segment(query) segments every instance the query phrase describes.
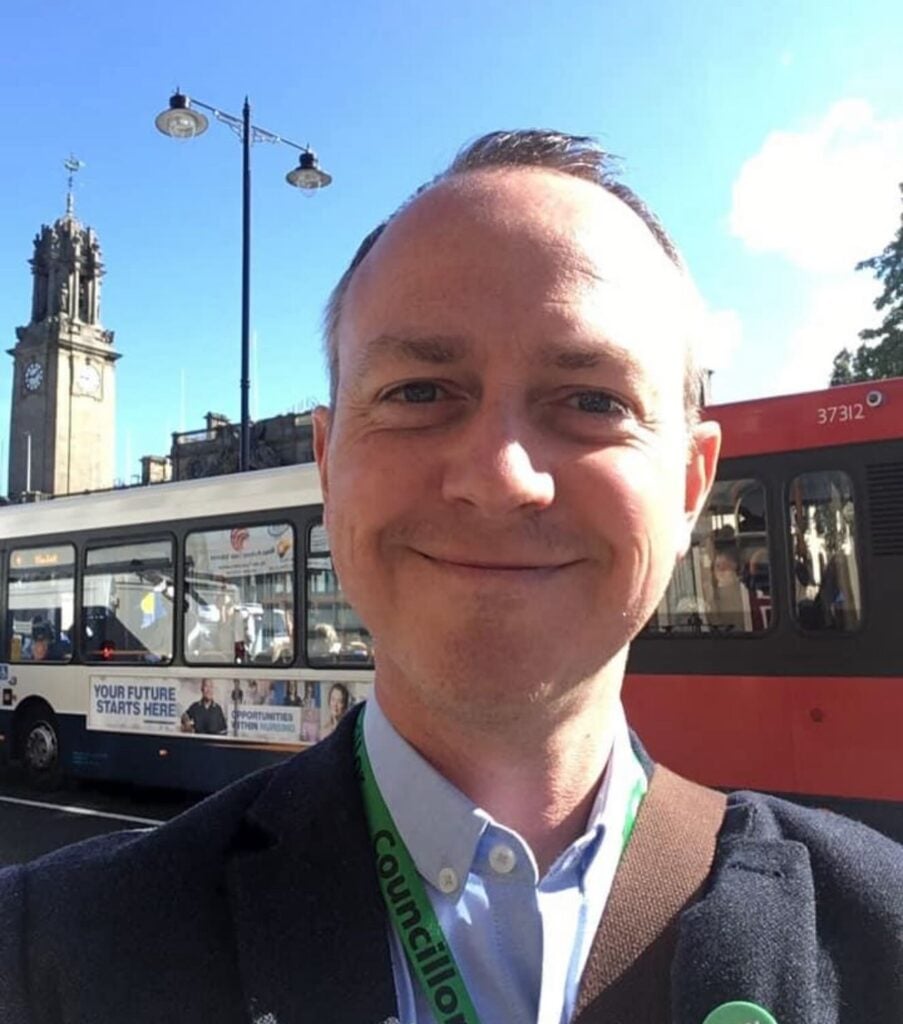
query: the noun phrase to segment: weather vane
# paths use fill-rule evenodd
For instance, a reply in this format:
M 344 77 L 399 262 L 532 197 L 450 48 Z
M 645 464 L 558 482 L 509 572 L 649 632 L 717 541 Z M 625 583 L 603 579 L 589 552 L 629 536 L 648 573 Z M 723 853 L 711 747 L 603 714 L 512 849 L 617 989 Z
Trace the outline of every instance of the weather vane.
M 74 214 L 74 197 L 73 193 L 74 183 L 74 175 L 86 165 L 72 154 L 71 154 L 64 162 L 65 169 L 69 172 L 67 190 L 67 203 L 66 216 L 71 218 Z

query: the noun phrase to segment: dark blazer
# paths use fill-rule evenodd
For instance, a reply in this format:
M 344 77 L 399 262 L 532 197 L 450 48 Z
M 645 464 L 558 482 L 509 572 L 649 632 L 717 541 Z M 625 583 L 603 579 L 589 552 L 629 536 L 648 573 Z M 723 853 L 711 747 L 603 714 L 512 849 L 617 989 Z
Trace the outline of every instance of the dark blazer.
M 281 766 L 248 777 L 156 830 L 102 836 L 0 873 L 0 1023 L 9 1024 L 158 1024 L 169 1021 L 226 1024 L 381 1024 L 397 1014 L 383 907 L 369 848 L 351 752 L 352 714 L 330 738 Z M 780 1024 L 898 1024 L 903 1021 L 903 847 L 843 819 L 749 793 L 731 795 L 708 888 L 701 899 L 683 914 L 673 972 L 673 1024 L 701 1024 L 712 1008 L 733 999 L 766 1005 Z

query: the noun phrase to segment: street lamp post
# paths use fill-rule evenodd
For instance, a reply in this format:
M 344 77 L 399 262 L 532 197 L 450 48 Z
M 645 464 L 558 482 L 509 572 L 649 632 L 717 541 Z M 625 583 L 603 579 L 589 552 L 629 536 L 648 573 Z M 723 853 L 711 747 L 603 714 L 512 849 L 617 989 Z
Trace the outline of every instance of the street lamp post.
M 239 472 L 250 469 L 250 422 L 249 413 L 250 371 L 250 245 L 251 223 L 251 145 L 255 142 L 282 143 L 300 152 L 299 164 L 285 176 L 290 185 L 307 190 L 319 189 L 330 184 L 332 177 L 319 168 L 316 156 L 308 146 L 302 146 L 272 132 L 252 124 L 250 104 L 246 96 L 241 119 L 176 91 L 170 98 L 168 108 L 156 117 L 155 124 L 162 133 L 177 139 L 190 139 L 207 131 L 208 119 L 200 110 L 208 111 L 217 120 L 231 128 L 241 138 L 243 153 L 242 195 L 242 287 L 241 340 L 241 423 Z

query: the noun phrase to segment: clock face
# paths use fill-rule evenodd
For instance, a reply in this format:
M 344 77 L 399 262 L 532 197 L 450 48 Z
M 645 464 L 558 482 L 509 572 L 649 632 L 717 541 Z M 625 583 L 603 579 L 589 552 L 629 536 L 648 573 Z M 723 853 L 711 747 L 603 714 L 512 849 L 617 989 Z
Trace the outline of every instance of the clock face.
M 41 387 L 44 377 L 44 370 L 42 364 L 36 361 L 32 361 L 25 367 L 24 374 L 24 383 L 27 390 L 32 392 L 37 390 Z
M 101 376 L 99 370 L 93 364 L 87 364 L 78 371 L 76 381 L 78 389 L 81 393 L 94 396 L 99 393 L 101 385 Z

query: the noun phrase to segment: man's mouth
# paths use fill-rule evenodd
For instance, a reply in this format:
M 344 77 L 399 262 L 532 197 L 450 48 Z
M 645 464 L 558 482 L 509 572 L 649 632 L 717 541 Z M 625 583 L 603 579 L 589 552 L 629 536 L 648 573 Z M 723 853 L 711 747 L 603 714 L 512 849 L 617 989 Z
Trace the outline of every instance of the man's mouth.
M 477 573 L 494 573 L 515 575 L 533 573 L 551 573 L 577 564 L 578 559 L 564 559 L 553 561 L 536 561 L 516 559 L 490 559 L 465 555 L 439 555 L 418 551 L 417 553 L 427 560 L 442 566 Z

